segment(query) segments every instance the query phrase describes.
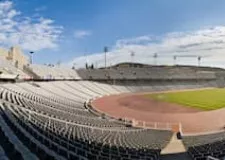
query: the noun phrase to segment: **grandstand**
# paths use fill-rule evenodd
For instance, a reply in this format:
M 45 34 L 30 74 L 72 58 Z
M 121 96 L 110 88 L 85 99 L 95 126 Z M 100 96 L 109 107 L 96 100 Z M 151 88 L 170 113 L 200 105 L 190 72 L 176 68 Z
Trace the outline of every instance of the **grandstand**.
M 22 71 L 22 70 L 15 67 L 9 62 L 5 60 L 0 58 L 0 73 L 1 73 L 0 75 L 1 79 L 13 79 L 17 78 L 21 79 L 25 79 L 29 77 L 29 75 L 28 75 Z
M 144 128 L 139 126 L 135 126 L 132 121 L 122 118 L 115 118 L 103 113 L 101 113 L 92 107 L 91 100 L 108 95 L 117 95 L 125 93 L 150 92 L 201 88 L 216 87 L 224 87 L 224 70 L 216 68 L 185 66 L 157 66 L 121 67 L 115 66 L 110 68 L 100 69 L 81 69 L 77 70 L 56 66 L 30 65 L 21 70 L 4 60 L 0 65 L 1 72 L 0 79 L 15 79 L 15 83 L 0 83 L 0 133 L 1 137 L 0 146 L 0 159 L 72 159 L 85 160 L 92 159 L 105 160 L 109 159 L 120 160 L 130 160 L 137 159 L 146 160 L 173 159 L 178 159 L 180 153 L 174 153 L 173 155 L 165 154 L 164 149 L 169 145 L 175 134 L 172 130 Z M 185 147 L 184 155 L 182 159 L 205 160 L 210 156 L 221 159 L 225 156 L 225 133 L 220 131 L 219 133 L 199 135 L 183 135 L 181 142 Z M 11 78 L 10 75 L 16 75 L 16 77 Z M 26 77 L 32 77 L 29 81 Z

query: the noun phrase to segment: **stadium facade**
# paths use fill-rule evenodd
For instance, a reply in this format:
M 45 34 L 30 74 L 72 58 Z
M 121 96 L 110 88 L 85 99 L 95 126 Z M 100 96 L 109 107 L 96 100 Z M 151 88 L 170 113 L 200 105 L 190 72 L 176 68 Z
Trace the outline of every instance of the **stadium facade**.
M 22 69 L 23 69 L 23 67 L 28 65 L 29 64 L 29 60 L 27 56 L 25 56 L 20 48 L 21 47 L 15 46 L 13 48 L 12 46 L 9 50 L 3 49 L 5 48 L 0 48 L 0 58 L 4 60 L 6 60 L 10 63 L 17 68 Z

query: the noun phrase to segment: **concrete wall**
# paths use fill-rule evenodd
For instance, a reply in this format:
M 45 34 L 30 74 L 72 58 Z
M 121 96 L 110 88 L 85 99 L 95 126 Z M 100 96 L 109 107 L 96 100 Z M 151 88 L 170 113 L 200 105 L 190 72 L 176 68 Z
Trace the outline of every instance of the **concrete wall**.
M 21 69 L 22 71 L 25 65 L 26 67 L 29 63 L 28 57 L 24 55 L 21 49 L 19 49 L 21 48 L 17 46 L 15 47 L 11 47 L 8 53 L 8 56 L 5 58 L 8 60 L 12 63 L 12 65 L 16 66 L 14 67 Z

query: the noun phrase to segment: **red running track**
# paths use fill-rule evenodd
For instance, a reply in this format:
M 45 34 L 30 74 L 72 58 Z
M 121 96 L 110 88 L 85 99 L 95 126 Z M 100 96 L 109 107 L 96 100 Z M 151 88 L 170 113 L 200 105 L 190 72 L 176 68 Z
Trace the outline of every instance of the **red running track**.
M 131 93 L 128 94 L 114 95 L 104 97 L 97 99 L 92 102 L 92 106 L 99 111 L 107 114 L 116 118 L 125 118 L 148 122 L 176 123 L 182 123 L 182 129 L 183 133 L 188 134 L 193 134 L 205 132 L 210 132 L 223 131 L 225 124 L 225 108 L 217 110 L 209 111 L 203 111 L 196 109 L 175 104 L 164 102 L 160 102 L 156 100 L 152 100 L 143 96 L 144 93 L 139 93 L 137 94 Z

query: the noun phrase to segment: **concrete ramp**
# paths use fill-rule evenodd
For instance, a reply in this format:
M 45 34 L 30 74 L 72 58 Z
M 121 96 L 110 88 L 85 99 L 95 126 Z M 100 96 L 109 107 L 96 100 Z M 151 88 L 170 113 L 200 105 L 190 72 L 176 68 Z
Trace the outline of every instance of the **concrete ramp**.
M 170 141 L 166 147 L 161 151 L 161 155 L 170 154 L 182 153 L 186 152 L 186 150 L 184 144 L 183 145 L 182 140 L 177 139 L 176 133 L 174 133 Z

